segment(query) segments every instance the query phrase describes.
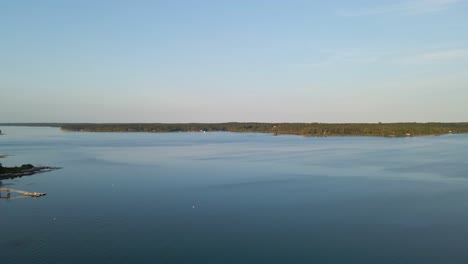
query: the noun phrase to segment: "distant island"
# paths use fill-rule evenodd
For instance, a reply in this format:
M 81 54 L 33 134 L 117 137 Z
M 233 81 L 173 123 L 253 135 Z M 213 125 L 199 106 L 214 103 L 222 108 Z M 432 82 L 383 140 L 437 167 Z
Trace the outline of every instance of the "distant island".
M 171 132 L 211 132 L 215 131 L 232 132 L 259 133 L 270 133 L 274 135 L 289 134 L 307 136 L 372 136 L 395 137 L 422 136 L 452 134 L 468 133 L 468 122 L 452 123 L 342 123 L 268 123 L 246 122 L 230 122 L 226 123 L 175 123 L 171 124 L 167 123 L 14 123 L 0 124 L 4 126 L 42 126 L 59 127 L 65 131 L 100 132 L 150 132 L 154 133 Z

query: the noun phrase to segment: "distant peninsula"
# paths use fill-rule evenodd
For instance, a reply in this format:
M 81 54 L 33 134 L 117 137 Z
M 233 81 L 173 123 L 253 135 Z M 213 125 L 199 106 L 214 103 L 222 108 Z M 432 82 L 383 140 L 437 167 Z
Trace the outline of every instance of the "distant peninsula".
M 331 124 L 325 123 L 240 123 L 233 122 L 229 123 L 176 123 L 172 124 L 156 123 L 151 124 L 147 123 L 109 124 L 111 123 L 95 124 L 64 124 L 60 126 L 62 130 L 69 131 L 104 132 L 151 132 L 155 133 L 162 132 L 211 132 L 215 131 L 255 133 L 270 133 L 274 135 L 289 134 L 307 136 L 372 136 L 395 137 L 420 136 L 468 133 L 468 122 L 462 123 L 363 123 L 359 124 L 355 123 Z
M 32 174 L 42 173 L 58 169 L 61 169 L 58 167 L 38 166 L 34 166 L 30 164 L 23 164 L 22 166 L 10 167 L 3 167 L 0 162 L 0 180 L 11 179 L 20 177 L 25 176 L 34 175 Z
M 432 123 L 269 123 L 247 122 L 229 122 L 227 123 L 6 123 L 0 124 L 0 126 L 40 126 L 59 127 L 65 131 L 98 132 L 142 132 L 157 133 L 180 132 L 212 132 L 216 131 L 229 132 L 260 133 L 270 133 L 274 135 L 288 134 L 306 136 L 372 136 L 395 137 L 423 136 L 468 133 L 468 122 L 446 123 L 430 122 Z

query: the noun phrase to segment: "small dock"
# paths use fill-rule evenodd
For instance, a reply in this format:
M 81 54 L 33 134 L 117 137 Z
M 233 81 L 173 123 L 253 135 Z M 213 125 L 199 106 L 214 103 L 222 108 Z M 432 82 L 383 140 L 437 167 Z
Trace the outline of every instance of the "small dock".
M 33 198 L 41 197 L 46 195 L 46 193 L 33 192 L 29 192 L 7 188 L 0 188 L 0 198 L 4 198 L 9 199 L 11 198 L 11 193 L 17 193 L 23 196 L 28 197 L 35 197 Z M 2 192 L 4 192 L 6 193 L 6 197 L 4 197 L 2 196 Z
M 24 196 L 35 197 L 39 197 L 47 195 L 45 194 L 47 193 L 43 193 L 31 192 L 33 193 L 29 192 L 27 192 L 23 193 Z

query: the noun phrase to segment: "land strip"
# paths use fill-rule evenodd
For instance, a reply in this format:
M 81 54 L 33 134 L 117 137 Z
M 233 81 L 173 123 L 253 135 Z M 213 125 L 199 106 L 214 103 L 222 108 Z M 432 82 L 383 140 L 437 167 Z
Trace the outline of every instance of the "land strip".
M 98 132 L 149 132 L 153 133 L 168 132 L 211 132 L 215 131 L 257 133 L 270 133 L 274 135 L 289 134 L 308 136 L 372 136 L 395 137 L 420 136 L 455 134 L 468 133 L 468 122 L 448 123 L 439 123 L 435 122 L 429 123 L 269 123 L 247 122 L 229 122 L 227 123 L 123 123 L 7 123 L 0 124 L 0 126 L 40 126 L 59 127 L 65 131 Z
M 160 123 L 150 124 L 146 123 L 112 124 L 66 124 L 61 126 L 61 130 L 70 131 L 99 132 L 151 132 L 155 133 L 160 132 L 210 132 L 214 131 L 258 133 L 270 133 L 274 135 L 289 134 L 308 136 L 373 136 L 396 137 L 438 135 L 464 133 L 468 133 L 468 122 L 463 123 L 367 123 L 357 124 L 353 123 L 341 124 L 315 123 L 194 123 L 166 124 Z
M 35 174 L 47 172 L 58 169 L 60 169 L 60 167 L 41 166 L 34 166 L 30 164 L 25 164 L 19 167 L 4 167 L 0 165 L 0 180 L 11 179 L 25 176 L 29 176 Z

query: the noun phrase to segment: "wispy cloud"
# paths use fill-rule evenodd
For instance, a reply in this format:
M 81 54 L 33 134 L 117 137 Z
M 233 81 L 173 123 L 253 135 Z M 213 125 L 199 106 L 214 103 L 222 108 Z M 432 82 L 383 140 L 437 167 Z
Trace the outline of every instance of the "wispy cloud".
M 394 14 L 411 15 L 429 13 L 441 11 L 449 8 L 456 4 L 461 2 L 463 0 L 413 0 L 411 1 L 406 1 L 393 4 L 362 8 L 343 10 L 338 11 L 337 15 L 341 16 L 350 17 L 369 16 L 387 14 Z
M 319 51 L 309 62 L 298 63 L 294 63 L 295 66 L 314 68 L 327 68 L 340 66 L 347 67 L 351 65 L 353 66 L 359 66 L 385 64 L 389 63 L 392 64 L 422 64 L 447 62 L 468 61 L 468 48 L 458 48 L 448 49 L 417 53 L 409 53 L 403 54 L 399 52 L 394 52 L 382 50 L 365 51 L 361 50 L 338 50 L 328 49 Z
M 439 51 L 434 52 L 426 53 L 405 58 L 401 60 L 402 62 L 406 63 L 417 64 L 433 62 L 436 62 L 452 60 L 468 58 L 468 49 L 453 49 L 449 50 Z
M 322 68 L 339 65 L 346 65 L 351 64 L 355 65 L 360 64 L 369 64 L 378 61 L 381 54 L 378 52 L 351 50 L 342 50 L 326 49 L 318 52 L 318 56 L 313 62 L 305 63 L 297 63 L 294 65 L 300 66 L 318 68 Z

